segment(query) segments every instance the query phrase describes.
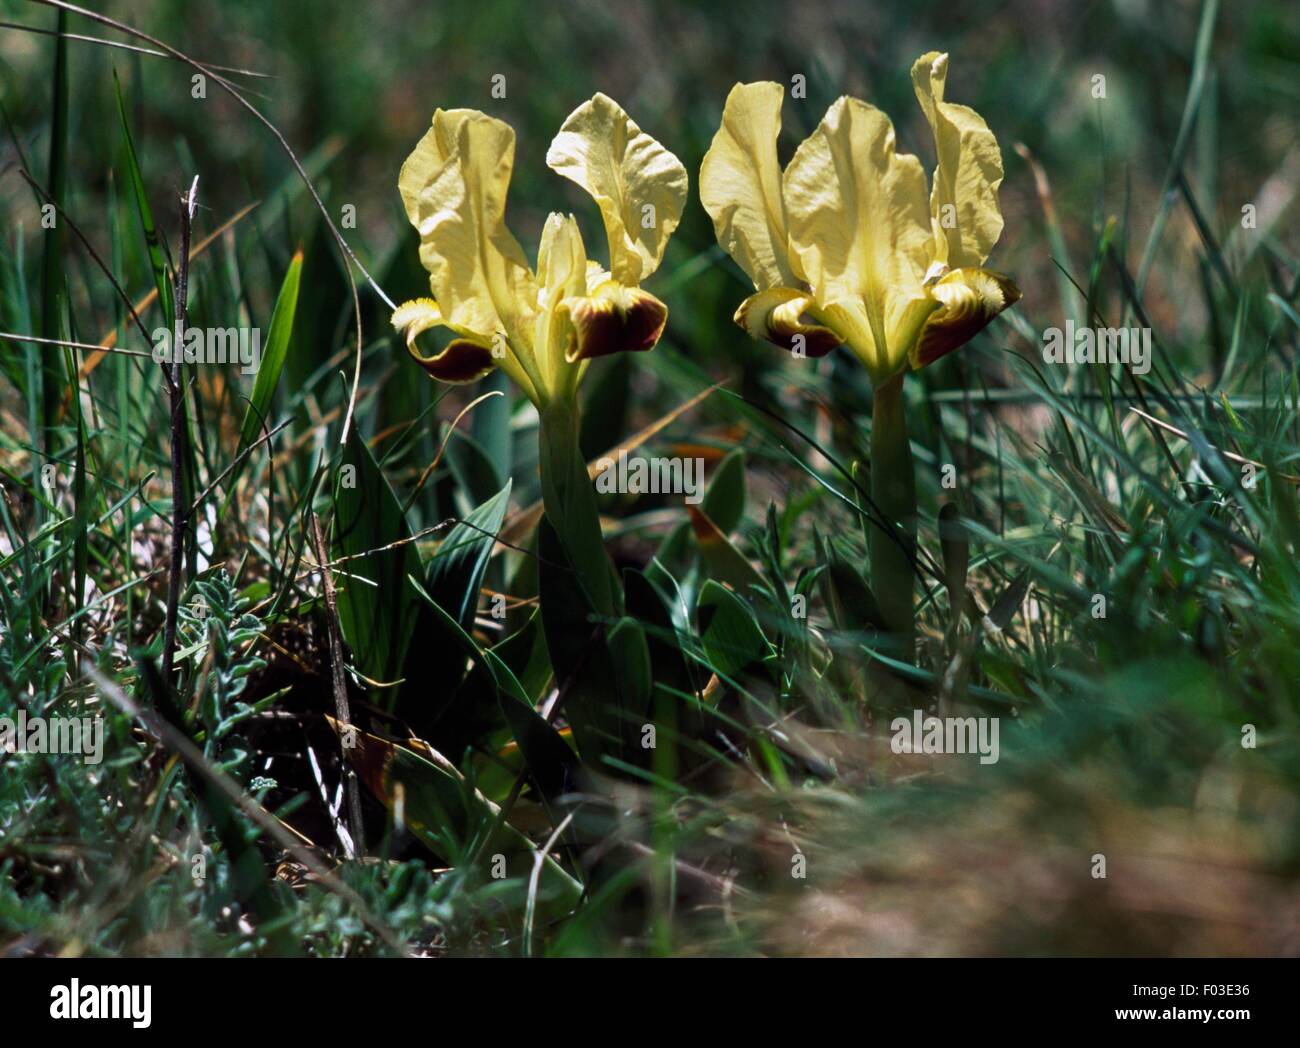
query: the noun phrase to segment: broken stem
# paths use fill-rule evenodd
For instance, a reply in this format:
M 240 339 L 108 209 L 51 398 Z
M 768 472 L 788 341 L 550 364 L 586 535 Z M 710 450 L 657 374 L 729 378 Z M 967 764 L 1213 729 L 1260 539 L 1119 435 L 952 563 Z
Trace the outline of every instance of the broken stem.
M 162 667 L 165 679 L 171 681 L 176 643 L 177 617 L 180 594 L 187 509 L 183 477 L 184 421 L 180 348 L 183 344 L 187 317 L 187 292 L 190 237 L 196 207 L 198 176 L 194 177 L 189 193 L 182 198 L 181 219 L 181 244 L 175 284 L 175 318 L 170 365 L 170 436 L 172 500 L 172 531 Z

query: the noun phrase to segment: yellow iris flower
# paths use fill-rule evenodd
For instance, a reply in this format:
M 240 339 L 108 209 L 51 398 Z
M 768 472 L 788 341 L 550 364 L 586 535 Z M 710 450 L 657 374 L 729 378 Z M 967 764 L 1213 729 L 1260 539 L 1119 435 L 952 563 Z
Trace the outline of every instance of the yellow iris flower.
M 862 361 L 878 386 L 901 372 L 908 363 L 916 369 L 961 346 L 1021 296 L 1009 277 L 981 268 L 1004 227 L 996 193 L 1004 175 L 998 143 L 982 117 L 972 109 L 943 100 L 949 56 L 930 51 L 915 62 L 911 73 L 916 96 L 933 131 L 938 162 L 931 185 L 917 156 L 897 153 L 893 124 L 882 111 L 856 98 L 840 97 L 782 172 L 776 155 L 783 87 L 774 81 L 735 85 L 727 98 L 721 124 L 700 169 L 700 193 L 721 245 L 753 281 L 757 292 L 742 303 L 734 319 L 752 335 L 807 356 L 822 356 L 843 343 Z
M 500 365 L 540 409 L 555 400 L 571 399 L 590 359 L 610 353 L 652 349 L 663 331 L 668 307 L 638 286 L 658 268 L 685 204 L 688 177 L 680 160 L 645 132 L 611 98 L 599 93 L 568 116 L 547 152 L 547 166 L 586 189 L 600 208 L 609 245 L 609 269 L 589 260 L 575 217 L 552 213 L 544 225 L 535 273 L 505 222 L 506 199 L 514 161 L 515 134 L 508 124 L 475 110 L 436 110 L 431 125 L 401 169 L 398 186 L 409 219 L 420 234 L 420 259 L 430 274 L 432 297 L 405 302 L 393 314 L 392 323 L 405 337 L 410 354 L 433 376 L 447 382 L 472 382 Z M 448 328 L 451 338 L 431 357 L 419 354 L 416 338 L 434 328 Z

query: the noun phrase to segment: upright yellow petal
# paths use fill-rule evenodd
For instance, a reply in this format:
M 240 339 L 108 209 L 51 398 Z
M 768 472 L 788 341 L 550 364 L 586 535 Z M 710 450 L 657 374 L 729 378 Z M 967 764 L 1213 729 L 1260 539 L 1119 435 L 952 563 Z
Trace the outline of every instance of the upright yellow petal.
M 751 279 L 758 291 L 794 286 L 802 277 L 789 253 L 777 142 L 780 130 L 783 87 L 779 83 L 768 81 L 734 85 L 726 100 L 721 124 L 701 165 L 699 191 L 702 204 L 712 218 L 718 242 Z
M 398 187 L 410 222 L 417 228 L 437 210 L 436 202 L 428 198 L 425 192 L 455 149 L 457 128 L 467 119 L 480 114 L 472 109 L 446 110 L 439 109 L 434 112 L 431 125 L 402 166 L 399 175 Z
M 816 131 L 800 145 L 786 170 L 783 183 L 790 243 L 811 287 L 820 311 L 876 376 L 894 370 L 908 353 L 907 332 L 915 327 L 918 310 L 928 309 L 923 277 L 931 260 L 932 241 L 925 172 L 916 156 L 897 153 L 893 125 L 883 112 L 860 100 L 842 97 L 830 107 Z
M 584 245 L 578 225 L 573 215 L 564 216 L 558 213 L 551 213 L 544 225 L 538 255 L 537 277 L 539 292 L 539 302 L 542 306 L 570 295 L 582 294 L 586 291 L 589 266 Z
M 949 55 L 931 51 L 915 61 L 911 73 L 916 96 L 932 128 L 938 160 L 931 195 L 936 261 L 946 262 L 951 268 L 980 266 L 987 258 L 1003 228 L 997 192 L 1004 175 L 999 145 L 983 118 L 969 107 L 943 101 Z
M 531 318 L 535 293 L 532 276 L 520 245 L 505 226 L 504 214 L 514 155 L 515 137 L 510 126 L 475 110 L 436 111 L 432 126 L 403 166 L 398 184 L 409 217 L 421 237 L 420 258 L 430 275 L 432 292 L 447 323 L 490 338 L 502 331 L 513 340 L 524 322 Z
M 565 364 L 573 350 L 575 339 L 574 328 L 565 305 L 565 300 L 586 294 L 588 262 L 580 231 L 574 217 L 551 213 L 544 227 L 538 254 L 537 270 L 539 315 L 536 321 L 535 348 L 549 388 L 556 390 Z
M 601 211 L 610 247 L 610 271 L 616 281 L 632 288 L 648 277 L 660 264 L 669 239 L 678 224 L 686 201 L 688 180 L 686 170 L 677 157 L 641 129 L 615 101 L 600 93 L 571 113 L 550 146 L 546 160 L 553 170 L 583 187 L 594 198 Z

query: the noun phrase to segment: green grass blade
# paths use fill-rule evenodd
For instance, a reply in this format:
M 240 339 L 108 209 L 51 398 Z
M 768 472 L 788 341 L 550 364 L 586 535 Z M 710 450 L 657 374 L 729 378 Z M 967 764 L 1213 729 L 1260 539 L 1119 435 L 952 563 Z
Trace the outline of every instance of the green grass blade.
M 303 259 L 303 254 L 300 248 L 294 255 L 279 291 L 273 311 L 267 340 L 256 376 L 252 397 L 242 424 L 240 446 L 241 450 L 257 438 L 264 420 L 269 420 L 273 397 L 287 356 L 297 305 Z

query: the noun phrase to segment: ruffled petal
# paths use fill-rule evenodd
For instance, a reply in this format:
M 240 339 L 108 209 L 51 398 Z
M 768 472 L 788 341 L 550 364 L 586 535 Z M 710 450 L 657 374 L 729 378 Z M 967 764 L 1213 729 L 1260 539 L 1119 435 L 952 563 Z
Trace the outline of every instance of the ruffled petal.
M 959 348 L 990 323 L 997 315 L 1020 299 L 1021 291 L 1009 277 L 995 272 L 973 267 L 952 270 L 930 287 L 931 294 L 941 305 L 929 315 L 910 355 L 912 367 L 918 369 Z
M 547 152 L 547 166 L 584 188 L 599 205 L 609 243 L 611 272 L 615 280 L 629 288 L 638 285 L 658 268 L 673 230 L 677 229 L 687 196 L 688 175 L 679 159 L 641 129 L 615 101 L 599 93 L 568 116 Z
M 499 361 L 494 355 L 492 343 L 461 327 L 446 322 L 436 302 L 426 297 L 405 302 L 394 311 L 391 319 L 395 328 L 404 335 L 408 351 L 413 359 L 436 379 L 449 383 L 467 383 L 476 381 L 491 372 Z M 416 338 L 433 327 L 449 327 L 457 335 L 439 352 L 431 357 L 422 356 L 416 347 Z
M 776 146 L 780 130 L 783 86 L 771 81 L 735 85 L 727 97 L 720 126 L 701 165 L 699 190 L 701 203 L 713 221 L 716 239 L 760 290 L 792 286 L 803 279 L 788 251 L 785 207 L 782 195 L 782 177 Z
M 895 337 L 894 329 L 911 313 L 912 302 L 924 298 L 923 284 L 933 245 L 926 176 L 916 156 L 897 153 L 893 125 L 883 112 L 860 100 L 844 97 L 833 103 L 815 132 L 800 145 L 785 172 L 783 182 L 789 237 L 819 307 L 828 315 L 832 306 L 852 322 L 845 339 L 874 372 L 888 372 L 906 360 L 909 344 Z M 869 344 L 861 335 L 869 330 Z
M 815 301 L 806 293 L 786 286 L 758 292 L 746 299 L 737 310 L 734 320 L 753 338 L 766 340 L 779 347 L 807 357 L 817 358 L 825 356 L 842 343 L 843 339 L 828 327 L 818 322 L 809 315 L 815 308 Z
M 931 210 L 935 241 L 935 259 L 954 268 L 982 266 L 1004 228 L 997 192 L 1004 175 L 999 145 L 983 118 L 972 109 L 943 100 L 949 55 L 930 51 L 915 62 L 911 72 L 916 96 L 933 131 L 938 162 L 934 175 L 931 197 Z
M 439 110 L 434 113 L 432 126 L 404 164 L 399 177 L 399 191 L 410 220 L 420 234 L 420 259 L 429 272 L 432 292 L 448 322 L 489 338 L 501 330 L 514 339 L 522 325 L 530 320 L 536 295 L 533 278 L 521 247 L 505 225 L 504 216 L 514 157 L 515 137 L 510 126 L 476 110 Z
M 568 363 L 624 352 L 648 351 L 656 345 L 663 332 L 668 314 L 667 306 L 654 296 L 638 288 L 626 287 L 610 279 L 593 294 L 567 299 L 562 305 L 572 324 L 574 335 L 566 353 Z

